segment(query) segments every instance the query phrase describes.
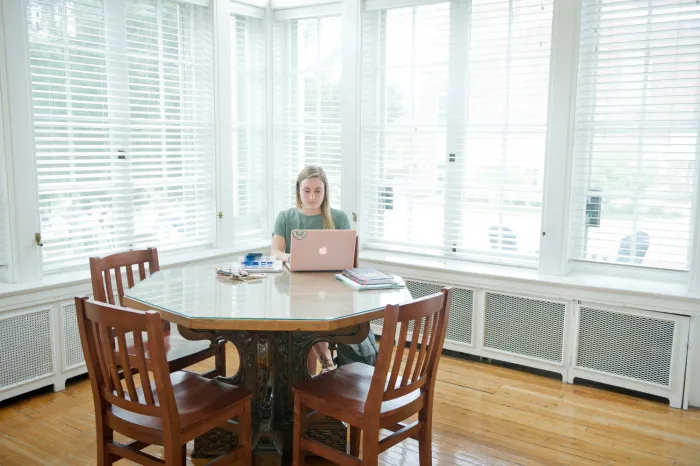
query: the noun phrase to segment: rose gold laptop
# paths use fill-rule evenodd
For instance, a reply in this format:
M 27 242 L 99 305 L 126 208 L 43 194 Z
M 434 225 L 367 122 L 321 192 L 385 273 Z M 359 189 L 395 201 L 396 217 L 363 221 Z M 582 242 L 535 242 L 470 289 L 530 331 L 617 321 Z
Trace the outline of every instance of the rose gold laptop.
M 291 271 L 339 271 L 353 267 L 357 234 L 355 230 L 292 230 L 290 250 L 291 259 L 288 266 Z

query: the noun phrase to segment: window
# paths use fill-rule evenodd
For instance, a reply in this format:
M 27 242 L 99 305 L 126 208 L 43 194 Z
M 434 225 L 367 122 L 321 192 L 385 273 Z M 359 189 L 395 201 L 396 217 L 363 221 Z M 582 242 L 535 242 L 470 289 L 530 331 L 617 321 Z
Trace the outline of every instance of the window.
M 296 205 L 295 194 L 295 180 L 300 170 L 306 165 L 321 165 L 329 176 L 331 204 L 339 209 L 340 201 L 341 161 L 341 100 L 342 42 L 341 19 L 338 15 L 319 18 L 298 19 L 276 22 L 274 33 L 274 142 L 275 211 L 279 211 Z
M 475 0 L 468 4 L 443 3 L 366 12 L 363 19 L 363 94 L 362 127 L 363 233 L 368 246 L 463 258 L 495 260 L 535 265 L 539 249 L 548 97 L 550 48 L 553 1 L 527 0 Z
M 5 157 L 4 120 L 3 83 L 4 76 L 2 76 L 4 64 L 0 61 L 0 282 L 8 281 L 8 275 L 10 255 L 9 240 L 9 205 L 7 201 L 8 189 Z M 0 52 L 0 60 L 4 58 L 1 50 Z M 2 37 L 0 37 L 0 46 L 2 46 Z
M 694 174 L 697 169 L 700 122 L 700 7 L 695 0 L 654 1 L 584 0 L 582 8 L 574 149 L 574 166 L 572 190 L 572 240 L 575 259 L 687 271 L 692 224 L 697 224 L 697 214 L 694 209 Z
M 238 240 L 258 240 L 265 237 L 268 220 L 267 196 L 266 121 L 265 25 L 262 19 L 238 15 L 233 15 L 230 20 L 231 28 L 231 53 L 232 123 L 232 136 L 234 159 L 234 237 Z
M 84 266 L 89 256 L 154 245 L 163 250 L 213 245 L 215 214 L 213 183 L 213 95 L 211 30 L 208 9 L 170 0 L 30 0 L 27 10 L 39 198 L 44 271 L 55 271 L 72 266 Z

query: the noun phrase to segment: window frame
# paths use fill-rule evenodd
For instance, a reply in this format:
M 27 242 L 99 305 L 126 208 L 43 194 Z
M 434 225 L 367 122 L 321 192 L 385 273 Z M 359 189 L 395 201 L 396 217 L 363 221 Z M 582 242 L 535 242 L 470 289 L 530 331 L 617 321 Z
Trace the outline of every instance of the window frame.
M 232 75 L 235 71 L 235 64 L 230 61 L 235 54 L 231 47 L 235 31 L 231 30 L 231 20 L 236 17 L 243 17 L 247 19 L 258 20 L 263 35 L 262 42 L 262 49 L 265 55 L 262 57 L 263 67 L 261 87 L 264 101 L 262 106 L 248 113 L 248 117 L 253 118 L 258 111 L 263 131 L 262 142 L 265 153 L 261 160 L 264 165 L 264 174 L 265 186 L 272 186 L 268 180 L 270 169 L 269 128 L 270 124 L 269 107 L 270 101 L 268 64 L 270 45 L 270 39 L 268 31 L 270 13 L 265 9 L 232 1 L 230 5 L 229 17 L 229 33 L 228 37 L 229 49 L 229 78 L 228 82 L 231 98 L 229 102 L 233 101 L 236 90 L 231 87 Z M 243 124 L 238 123 L 234 115 L 235 110 L 231 104 L 229 108 L 231 115 L 231 124 L 228 131 L 228 136 L 231 143 L 231 154 L 232 174 L 237 163 L 237 151 L 232 142 L 232 131 L 244 127 L 248 136 L 248 141 L 254 141 L 256 130 L 255 121 L 247 121 Z M 268 195 L 263 195 L 261 202 L 264 207 L 260 213 L 261 217 L 259 224 L 261 228 L 260 238 L 266 238 L 270 236 L 272 222 L 271 218 L 273 214 L 270 208 L 272 198 Z M 235 226 L 236 208 L 232 206 L 231 216 L 235 220 L 231 234 L 235 247 L 239 249 L 258 244 L 260 240 L 248 234 L 243 235 L 241 231 Z M 223 186 L 230 186 L 231 190 L 226 191 L 235 200 L 238 195 L 238 180 L 235 175 L 232 175 L 232 184 Z M 249 47 L 250 43 L 246 41 L 246 69 L 250 72 L 252 63 Z
M 168 88 L 162 79 L 156 84 L 161 100 L 160 105 L 149 106 L 144 112 L 134 100 L 141 101 L 142 91 L 136 91 L 133 95 L 129 84 L 138 77 L 129 73 L 128 67 L 114 66 L 113 58 L 129 61 L 132 56 L 136 58 L 138 68 L 144 55 L 129 44 L 129 8 L 139 9 L 141 5 L 138 0 L 130 5 L 128 0 L 102 0 L 100 10 L 104 16 L 104 51 L 107 73 L 105 77 L 106 94 L 105 102 L 110 114 L 120 129 L 136 127 L 136 135 L 145 125 L 152 124 L 143 118 L 146 113 L 160 112 L 160 119 L 169 120 L 163 113 L 168 109 L 163 103 Z M 111 129 L 106 129 L 103 136 L 116 143 L 116 147 L 131 153 L 124 162 L 124 183 L 129 186 L 128 194 L 133 192 L 134 196 L 124 196 L 124 202 L 119 202 L 126 214 L 122 213 L 124 219 L 132 219 L 119 236 L 119 246 L 112 250 L 102 247 L 90 254 L 109 254 L 149 245 L 152 239 L 140 239 L 139 225 L 134 214 L 139 211 L 133 207 L 140 202 L 139 190 L 149 196 L 155 194 L 166 199 L 170 191 L 159 191 L 159 177 L 144 179 L 144 171 L 140 167 L 143 149 L 139 142 L 139 135 L 135 139 L 115 137 Z M 197 226 L 207 233 L 174 241 L 159 238 L 165 243 L 160 245 L 164 253 L 202 250 L 216 247 L 216 231 L 215 208 L 216 188 L 209 188 L 199 172 L 191 178 L 184 171 L 166 179 L 178 189 L 186 193 L 179 198 L 193 196 L 187 190 L 194 186 L 205 187 L 206 195 L 194 197 L 194 201 L 186 201 L 185 208 L 192 209 L 193 214 L 185 218 L 188 227 Z M 189 17 L 188 34 L 193 41 L 190 47 L 196 47 L 195 36 L 202 34 L 213 39 L 212 9 L 190 4 L 194 8 L 200 8 Z M 54 256 L 49 263 L 42 253 L 41 259 L 42 275 L 45 276 L 78 270 L 84 266 L 76 260 L 81 257 L 73 251 L 62 254 L 60 263 Z M 193 164 L 207 165 L 209 172 L 213 175 L 216 162 L 215 135 L 215 121 L 206 119 L 206 125 L 200 126 L 199 121 L 194 120 L 199 129 L 212 130 L 212 144 L 207 143 L 197 149 L 211 149 L 211 153 L 197 159 L 182 157 L 188 171 Z M 200 69 L 205 69 L 207 78 L 213 79 L 213 62 L 210 70 L 207 65 L 213 58 L 205 55 L 203 59 L 205 68 L 197 68 L 202 66 L 199 55 L 193 54 L 190 59 L 193 73 Z M 172 61 L 161 48 L 158 53 L 146 59 L 155 61 L 161 75 L 168 61 Z M 26 1 L 23 3 L 25 35 L 28 46 L 26 53 L 31 61 L 30 31 L 27 25 Z M 165 140 L 166 132 L 172 128 L 161 124 L 163 133 L 159 137 L 161 144 L 154 151 L 165 154 L 168 144 Z M 161 0 L 151 4 L 160 22 L 165 13 L 163 4 Z M 193 114 L 192 108 L 183 106 L 183 111 L 177 114 L 177 121 Z M 38 203 L 42 192 L 38 179 L 40 174 L 34 170 Z M 37 226 L 37 232 L 48 233 L 48 221 Z M 35 96 L 33 79 L 29 73 L 29 86 L 32 100 Z M 64 121 L 59 121 L 71 130 L 72 114 Z M 158 43 L 163 43 L 163 27 L 158 27 Z M 171 205 L 155 203 L 156 209 L 170 209 Z M 39 165 L 37 158 L 37 150 L 32 150 L 35 166 Z M 195 21 L 201 21 L 201 30 L 193 27 Z M 163 228 L 168 222 L 155 224 L 157 229 Z M 190 147 L 182 146 L 183 153 L 187 153 Z M 110 190 L 111 186 L 106 182 L 104 190 Z M 112 162 L 112 169 L 122 163 Z M 211 105 L 215 102 L 213 93 L 211 93 Z M 50 239 L 50 234 L 46 234 L 43 240 Z M 32 117 L 35 131 L 38 126 Z M 30 114 L 34 110 L 30 100 Z M 117 201 L 113 201 L 110 207 L 114 208 Z M 177 100 L 182 106 L 182 96 Z M 110 147 L 110 152 L 115 152 L 114 147 Z M 144 36 L 137 34 L 138 40 Z M 122 109 L 126 106 L 127 110 L 112 111 Z M 143 43 L 135 42 L 137 47 Z M 78 211 L 71 209 L 70 214 Z M 42 225 L 47 231 L 41 231 Z
M 5 101 L 6 115 L 11 115 L 11 119 L 5 119 L 5 146 L 7 150 L 6 167 L 7 171 L 10 226 L 11 261 L 12 269 L 10 276 L 12 282 L 21 283 L 41 280 L 43 273 L 40 247 L 36 241 L 35 234 L 40 232 L 39 225 L 39 210 L 32 105 L 31 82 L 29 78 L 29 44 L 26 23 L 26 7 L 25 2 L 2 0 L 2 28 L 5 38 L 13 37 L 13 47 L 8 39 L 2 44 L 5 55 L 5 80 L 7 92 Z M 32 212 L 20 216 L 20 212 Z M 20 158 L 14 154 L 24 154 Z
M 576 234 L 579 238 L 575 239 L 571 231 L 573 223 L 572 201 L 577 192 L 573 184 L 575 178 L 574 169 L 574 130 L 576 119 L 576 100 L 578 84 L 578 58 L 580 43 L 580 25 L 583 6 L 583 0 L 577 0 L 571 3 L 555 0 L 564 10 L 575 8 L 572 12 L 575 16 L 575 21 L 569 23 L 576 28 L 572 51 L 576 52 L 570 56 L 572 75 L 568 82 L 570 93 L 570 112 L 567 119 L 569 143 L 566 149 L 567 161 L 570 167 L 566 172 L 566 215 L 567 223 L 558 227 L 565 230 L 563 241 L 566 243 L 566 264 L 560 262 L 551 268 L 558 275 L 566 275 L 572 272 L 601 275 L 606 275 L 623 278 L 660 281 L 686 285 L 690 291 L 700 290 L 700 131 L 698 135 L 697 154 L 693 186 L 696 194 L 692 200 L 690 227 L 688 246 L 688 270 L 663 269 L 658 267 L 622 264 L 596 261 L 578 258 L 575 243 L 584 239 L 585 235 L 584 228 Z M 550 93 L 557 84 L 565 88 L 567 80 L 550 83 Z M 549 222 L 556 228 L 553 223 L 556 219 L 552 217 Z M 589 193 L 590 185 L 585 191 Z
M 13 116 L 5 120 L 6 152 L 2 167 L 6 172 L 11 232 L 8 237 L 12 254 L 10 271 L 0 271 L 0 282 L 15 283 L 37 282 L 48 276 L 78 269 L 79 267 L 64 268 L 51 273 L 44 273 L 41 249 L 34 235 L 40 232 L 34 127 L 32 112 L 32 90 L 29 75 L 29 36 L 27 27 L 26 2 L 1 0 L 0 23 L 3 34 L 0 34 L 0 46 L 6 58 L 3 63 L 5 74 L 2 84 L 6 86 L 8 97 L 4 103 L 6 115 Z M 213 50 L 215 57 L 222 40 L 218 37 L 215 18 L 224 19 L 228 30 L 228 17 L 217 13 L 227 2 L 220 0 L 212 0 L 205 19 L 212 25 Z M 204 248 L 232 248 L 234 244 L 226 244 L 220 239 L 230 237 L 220 230 L 220 224 L 213 223 L 212 245 Z M 218 168 L 221 160 L 226 159 L 217 140 L 213 145 L 213 155 L 214 167 Z M 220 92 L 216 72 L 228 66 L 220 67 L 215 64 L 213 72 L 216 103 Z M 167 252 L 162 256 L 177 255 L 203 247 L 190 248 L 179 248 L 171 252 Z M 217 200 L 220 183 L 216 178 L 212 202 L 217 202 L 217 209 L 221 211 L 221 205 Z M 220 109 L 216 109 L 214 117 L 215 139 L 219 133 L 216 126 L 220 121 Z M 13 37 L 12 46 L 3 37 Z M 33 212 L 33 215 L 19 215 L 20 212 Z M 22 157 L 12 156 L 23 153 Z
M 9 149 L 10 134 L 9 129 L 9 119 L 7 83 L 6 75 L 7 71 L 4 49 L 5 39 L 2 30 L 0 30 L 0 251 L 4 252 L 4 257 L 0 255 L 0 283 L 12 282 L 13 266 L 11 240 L 11 224 L 10 220 L 12 203 L 10 202 L 11 180 L 8 175 Z M 3 24 L 2 8 L 0 8 L 0 25 Z
M 285 41 L 279 45 L 284 50 L 290 50 L 290 55 L 285 59 L 291 59 L 292 39 L 291 41 L 292 22 L 303 20 L 316 20 L 319 25 L 322 18 L 335 17 L 340 19 L 342 25 L 340 50 L 342 70 L 346 65 L 346 52 L 348 48 L 347 40 L 349 33 L 346 28 L 347 16 L 348 11 L 355 11 L 352 7 L 356 0 L 349 0 L 342 3 L 331 3 L 308 6 L 303 6 L 273 11 L 270 20 L 270 31 L 278 27 L 278 35 L 281 31 L 286 36 Z M 332 203 L 333 208 L 347 211 L 358 191 L 352 188 L 345 194 L 346 186 L 353 177 L 352 171 L 355 157 L 346 157 L 347 147 L 353 144 L 347 142 L 346 127 L 351 120 L 345 112 L 345 103 L 354 99 L 353 90 L 348 88 L 349 84 L 344 72 L 342 72 L 340 82 L 340 117 L 338 125 L 338 133 L 340 140 L 340 152 L 341 156 L 340 165 L 340 204 Z M 271 91 L 269 98 L 271 102 L 271 112 L 272 118 L 269 123 L 271 141 L 268 149 L 270 160 L 270 174 L 274 179 L 277 166 L 277 152 L 286 150 L 280 139 L 272 141 L 273 135 L 278 134 L 277 125 L 279 120 L 284 120 L 286 115 L 278 115 L 278 104 L 274 102 L 277 96 L 276 85 L 284 89 L 281 91 L 283 98 L 292 86 L 292 74 L 287 75 L 280 73 L 279 78 L 284 79 L 283 83 L 279 84 L 275 81 L 277 77 L 277 71 L 274 66 L 274 50 L 276 46 L 274 34 L 272 34 L 269 41 L 271 50 L 270 65 L 267 70 Z M 281 180 L 277 180 L 269 185 L 273 195 L 272 212 L 273 221 L 279 210 L 292 207 L 279 198 L 280 191 L 274 185 Z M 352 167 L 350 173 L 346 174 L 344 169 L 348 166 Z M 356 216 L 348 217 L 354 220 Z

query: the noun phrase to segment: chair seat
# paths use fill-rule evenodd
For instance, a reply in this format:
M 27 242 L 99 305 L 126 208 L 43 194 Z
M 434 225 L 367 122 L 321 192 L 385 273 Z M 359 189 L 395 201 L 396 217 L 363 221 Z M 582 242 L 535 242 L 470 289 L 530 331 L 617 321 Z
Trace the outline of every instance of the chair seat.
M 238 402 L 252 396 L 251 392 L 243 388 L 204 378 L 197 374 L 181 371 L 170 374 L 175 400 L 180 417 L 181 430 L 186 431 L 198 424 L 204 423 L 218 414 L 223 410 L 230 409 Z M 112 404 L 111 409 L 111 415 L 123 421 L 141 426 L 148 429 L 159 431 L 163 430 L 161 419 L 124 410 Z M 158 403 L 157 393 L 155 389 L 155 383 L 151 384 L 156 403 Z M 143 391 L 140 386 L 137 390 L 138 397 L 143 401 Z
M 294 388 L 295 395 L 303 397 L 312 406 L 311 400 L 315 399 L 349 412 L 358 417 L 364 417 L 365 405 L 374 372 L 374 367 L 359 362 L 349 364 L 297 384 Z M 383 402 L 381 406 L 381 416 L 387 416 L 421 397 L 421 390 L 416 390 L 404 396 L 393 400 Z

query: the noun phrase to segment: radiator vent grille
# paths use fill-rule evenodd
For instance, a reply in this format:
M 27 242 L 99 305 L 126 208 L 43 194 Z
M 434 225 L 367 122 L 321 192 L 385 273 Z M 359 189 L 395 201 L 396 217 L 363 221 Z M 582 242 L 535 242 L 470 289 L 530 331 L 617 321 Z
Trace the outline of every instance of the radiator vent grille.
M 587 307 L 581 307 L 578 339 L 577 366 L 627 377 L 643 381 L 669 386 L 670 382 L 675 322 Z
M 563 362 L 563 339 L 566 308 L 565 303 L 560 303 L 486 292 L 485 300 L 484 348 L 509 352 L 523 356 L 561 363 Z
M 53 368 L 50 327 L 50 309 L 10 318 L 0 321 L 0 356 L 0 388 L 10 386 L 53 373 Z
M 76 311 L 74 303 L 61 305 L 62 325 L 63 331 L 64 365 L 66 369 L 85 363 L 80 339 Z

